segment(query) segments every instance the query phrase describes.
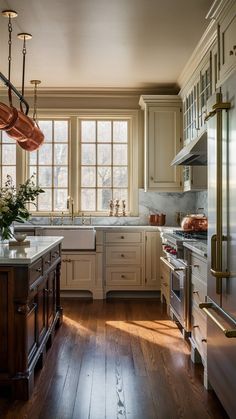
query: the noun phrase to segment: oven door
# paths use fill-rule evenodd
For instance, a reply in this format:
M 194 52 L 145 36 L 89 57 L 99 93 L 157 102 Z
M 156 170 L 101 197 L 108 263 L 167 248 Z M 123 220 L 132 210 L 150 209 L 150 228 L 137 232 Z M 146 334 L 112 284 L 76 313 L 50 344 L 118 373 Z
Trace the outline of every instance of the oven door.
M 188 330 L 187 305 L 188 307 L 187 296 L 188 292 L 186 270 L 186 266 L 178 261 L 174 260 L 172 263 L 172 259 L 168 255 L 168 258 L 163 257 L 159 258 L 170 268 L 170 308 L 172 312 L 176 318 L 183 328 L 187 331 Z

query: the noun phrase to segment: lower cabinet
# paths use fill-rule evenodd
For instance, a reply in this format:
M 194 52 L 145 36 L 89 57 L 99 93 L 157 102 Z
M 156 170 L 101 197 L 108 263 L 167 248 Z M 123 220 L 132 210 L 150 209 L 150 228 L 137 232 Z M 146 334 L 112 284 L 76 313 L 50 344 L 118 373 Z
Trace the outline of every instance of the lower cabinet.
M 122 229 L 114 232 L 104 231 L 104 259 L 105 281 L 105 293 L 112 291 L 156 291 L 160 289 L 159 255 L 160 243 L 160 233 L 157 231 L 154 232 L 129 230 Z
M 60 325 L 62 318 L 62 309 L 60 305 L 60 267 L 61 263 L 60 252 L 60 247 L 56 246 L 47 255 L 47 260 L 51 262 L 44 265 L 44 257 L 40 257 L 36 262 L 31 265 L 3 266 L 0 267 L 0 384 L 11 387 L 12 398 L 26 400 L 30 397 L 33 390 L 34 382 L 34 372 L 36 365 L 42 366 L 45 357 L 46 347 L 50 346 L 56 326 Z
M 164 259 L 161 258 L 160 261 L 160 272 L 161 292 L 161 302 L 165 302 L 167 307 L 167 312 L 169 315 L 170 299 L 170 283 L 171 271 L 167 264 L 165 263 Z
M 61 283 L 61 290 L 83 290 L 89 291 L 93 293 L 94 288 L 95 284 L 95 271 L 96 253 L 94 252 L 87 253 L 77 252 L 62 252 L 62 260 Z
M 160 257 L 160 249 L 161 245 L 160 238 L 160 233 L 156 231 L 154 232 L 146 232 L 145 235 L 145 284 L 146 288 L 154 289 L 156 290 L 160 290 L 160 265 L 159 261 Z
M 199 303 L 206 301 L 207 291 L 207 259 L 200 256 L 192 252 L 188 252 L 189 254 L 188 260 L 191 268 L 190 272 L 191 294 L 191 358 L 193 362 L 201 362 L 204 366 L 204 382 L 207 383 L 206 375 L 207 375 L 206 367 L 207 363 L 207 321 L 206 316 L 203 311 L 199 307 Z

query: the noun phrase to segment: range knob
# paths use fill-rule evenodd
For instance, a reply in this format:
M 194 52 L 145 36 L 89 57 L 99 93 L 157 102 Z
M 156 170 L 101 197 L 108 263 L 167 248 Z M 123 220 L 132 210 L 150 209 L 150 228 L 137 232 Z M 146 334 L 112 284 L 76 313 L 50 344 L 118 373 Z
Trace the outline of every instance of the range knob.
M 170 252 L 172 248 L 170 246 L 166 245 L 165 244 L 164 249 L 165 251 Z
M 170 254 L 175 255 L 177 255 L 177 251 L 175 249 L 171 249 L 170 252 Z

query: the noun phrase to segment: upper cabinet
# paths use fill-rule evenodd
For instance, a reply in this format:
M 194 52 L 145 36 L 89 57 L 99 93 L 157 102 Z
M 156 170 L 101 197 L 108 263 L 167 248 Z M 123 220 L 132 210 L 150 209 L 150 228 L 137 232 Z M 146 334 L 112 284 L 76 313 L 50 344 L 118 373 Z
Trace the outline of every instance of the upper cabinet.
M 236 2 L 229 2 L 229 8 L 223 11 L 222 15 L 219 19 L 219 28 L 218 33 L 219 39 L 220 61 L 220 70 L 219 74 L 220 80 L 221 85 L 231 74 L 235 70 L 236 66 Z
M 195 71 L 188 88 L 185 92 L 183 96 L 183 120 L 184 142 L 185 145 L 200 135 L 206 128 L 205 123 L 206 109 L 207 99 L 211 96 L 213 88 L 213 80 L 212 57 L 212 51 L 208 52 Z
M 145 170 L 144 177 L 144 182 L 145 190 L 165 191 L 180 191 L 182 188 L 181 173 L 181 168 L 176 166 L 171 166 L 171 162 L 181 147 L 182 114 L 181 109 L 181 101 L 180 97 L 173 95 L 142 95 L 139 103 L 144 112 L 144 166 Z

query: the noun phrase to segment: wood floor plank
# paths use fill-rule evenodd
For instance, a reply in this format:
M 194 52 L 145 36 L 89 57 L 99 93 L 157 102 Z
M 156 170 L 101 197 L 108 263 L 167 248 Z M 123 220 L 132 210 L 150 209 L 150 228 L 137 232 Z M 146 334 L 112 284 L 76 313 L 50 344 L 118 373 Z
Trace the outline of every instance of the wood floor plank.
M 47 353 L 45 365 L 38 375 L 32 397 L 28 402 L 16 401 L 12 403 L 5 393 L 0 396 L 0 419 L 7 419 L 205 419 L 226 419 L 227 415 L 213 392 L 207 392 L 203 386 L 203 368 L 192 363 L 190 357 L 190 348 L 177 327 L 167 316 L 160 301 L 128 301 L 120 300 L 104 301 L 68 300 L 64 299 L 63 303 L 64 309 L 64 322 L 56 333 L 53 345 Z

